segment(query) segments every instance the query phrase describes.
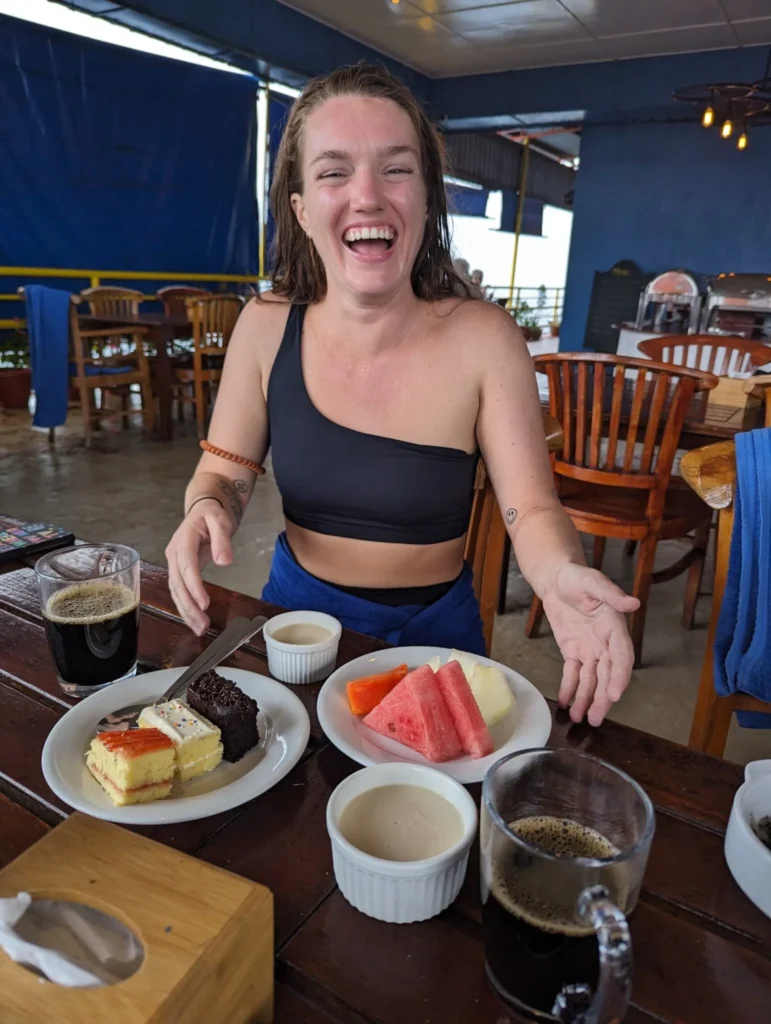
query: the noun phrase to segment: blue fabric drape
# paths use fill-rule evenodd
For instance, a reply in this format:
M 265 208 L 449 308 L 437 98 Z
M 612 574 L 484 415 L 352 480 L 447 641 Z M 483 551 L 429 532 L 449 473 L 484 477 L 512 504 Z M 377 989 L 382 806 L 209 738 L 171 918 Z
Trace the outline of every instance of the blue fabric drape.
M 727 579 L 714 647 L 715 689 L 721 696 L 741 691 L 771 702 L 771 428 L 736 434 L 737 481 L 734 502 L 734 522 Z M 744 727 L 771 728 L 771 714 L 739 712 L 736 717 Z
M 256 145 L 256 80 L 119 48 L 0 15 L 0 178 L 3 194 L 0 204 L 0 265 L 253 274 L 257 270 Z M 14 283 L 6 279 L 0 291 L 11 291 Z
M 52 428 L 63 425 L 67 417 L 68 399 L 68 345 L 70 293 L 65 290 L 36 285 L 25 287 L 26 312 L 30 349 L 32 381 L 32 388 L 35 393 L 35 409 L 33 425 L 37 427 Z

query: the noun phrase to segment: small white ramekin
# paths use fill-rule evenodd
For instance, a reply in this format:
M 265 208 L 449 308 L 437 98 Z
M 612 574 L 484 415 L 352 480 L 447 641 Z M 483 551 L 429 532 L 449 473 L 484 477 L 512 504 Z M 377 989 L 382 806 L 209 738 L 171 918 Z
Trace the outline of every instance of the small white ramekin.
M 274 616 L 265 624 L 263 631 L 270 673 L 278 680 L 294 685 L 314 683 L 326 678 L 334 670 L 342 628 L 341 624 L 336 618 L 324 613 L 311 611 L 291 611 Z M 308 645 L 289 644 L 276 640 L 273 635 L 278 629 L 295 624 L 310 624 L 317 625 L 330 631 L 330 638 L 319 643 Z
M 356 909 L 376 919 L 391 923 L 408 923 L 425 920 L 438 915 L 456 899 L 465 878 L 470 847 L 476 834 L 478 816 L 476 804 L 464 787 L 443 773 L 423 765 L 403 762 L 391 762 L 370 766 L 351 775 L 336 788 L 329 800 L 326 813 L 327 827 L 332 846 L 335 877 L 342 894 Z M 459 811 L 463 824 L 462 838 L 449 849 L 433 857 L 415 861 L 392 861 L 371 856 L 351 844 L 340 832 L 339 823 L 343 810 L 356 797 L 369 789 L 400 784 L 422 786 L 443 796 Z

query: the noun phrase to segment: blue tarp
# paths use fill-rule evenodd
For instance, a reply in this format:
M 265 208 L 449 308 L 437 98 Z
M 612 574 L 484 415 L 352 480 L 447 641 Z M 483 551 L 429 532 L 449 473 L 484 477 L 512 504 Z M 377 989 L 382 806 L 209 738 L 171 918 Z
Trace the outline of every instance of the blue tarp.
M 258 260 L 258 220 L 255 191 L 256 165 L 256 81 L 250 78 L 136 52 L 0 16 L 0 265 L 255 274 Z M 0 279 L 0 291 L 10 291 L 12 282 Z M 21 315 L 19 307 L 0 316 Z
M 272 186 L 276 157 L 289 110 L 293 102 L 291 98 L 278 95 L 271 93 L 268 105 L 268 133 L 269 155 L 269 181 Z M 268 273 L 273 267 L 272 249 L 275 230 L 275 223 L 272 212 L 268 209 L 266 232 L 266 266 Z
M 543 236 L 543 213 L 544 203 L 539 200 L 525 196 L 521 232 L 525 235 Z M 516 220 L 518 204 L 518 194 L 505 189 L 502 193 L 502 208 L 500 230 L 513 233 L 516 227 Z

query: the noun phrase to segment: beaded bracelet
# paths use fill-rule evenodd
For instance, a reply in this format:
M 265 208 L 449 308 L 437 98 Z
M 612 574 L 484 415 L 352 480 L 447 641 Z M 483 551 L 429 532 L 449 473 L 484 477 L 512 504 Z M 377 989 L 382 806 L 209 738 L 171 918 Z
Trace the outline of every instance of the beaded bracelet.
M 261 465 L 254 461 L 230 452 L 213 445 L 206 440 L 200 440 L 200 448 L 209 453 L 240 465 L 258 475 L 264 474 L 265 470 Z

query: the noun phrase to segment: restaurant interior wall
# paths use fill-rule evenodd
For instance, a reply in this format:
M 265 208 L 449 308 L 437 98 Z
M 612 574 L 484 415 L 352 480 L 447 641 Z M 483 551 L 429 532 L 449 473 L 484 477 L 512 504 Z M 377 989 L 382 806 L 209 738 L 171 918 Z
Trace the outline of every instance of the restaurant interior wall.
M 747 150 L 737 150 L 735 137 L 724 141 L 718 131 L 707 131 L 698 124 L 642 124 L 585 127 L 582 137 L 581 162 L 575 190 L 574 218 L 560 347 L 569 351 L 582 349 L 594 273 L 611 269 L 621 259 L 631 259 L 646 273 L 681 267 L 707 274 L 753 272 L 771 274 L 771 127 L 752 130 Z
M 255 274 L 258 260 L 258 219 L 255 192 L 256 127 L 255 80 L 189 65 L 93 41 L 4 16 L 0 20 L 0 177 L 4 194 L 0 207 L 0 265 L 17 267 L 90 268 L 230 274 Z M 26 281 L 2 277 L 0 292 L 11 293 Z M 18 304 L 7 302 L 0 309 L 0 319 L 20 315 Z M 140 287 L 150 293 L 153 283 L 144 281 Z

